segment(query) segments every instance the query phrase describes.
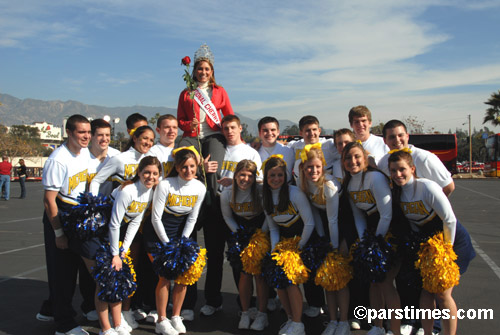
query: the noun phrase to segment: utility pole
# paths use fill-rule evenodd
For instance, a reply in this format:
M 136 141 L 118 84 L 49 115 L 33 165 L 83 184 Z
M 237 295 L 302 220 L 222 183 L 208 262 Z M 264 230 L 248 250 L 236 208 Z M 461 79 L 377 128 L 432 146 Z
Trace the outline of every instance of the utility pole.
M 469 129 L 469 168 L 470 178 L 472 178 L 472 143 L 471 124 L 471 116 L 469 113 L 468 117 Z

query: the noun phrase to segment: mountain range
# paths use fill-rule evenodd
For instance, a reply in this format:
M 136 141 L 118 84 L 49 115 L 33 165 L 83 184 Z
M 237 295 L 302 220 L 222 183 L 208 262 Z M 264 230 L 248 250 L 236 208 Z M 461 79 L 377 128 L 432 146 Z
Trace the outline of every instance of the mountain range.
M 125 120 L 131 113 L 140 113 L 149 119 L 157 114 L 177 114 L 176 108 L 143 106 L 117 107 L 108 107 L 85 104 L 74 100 L 62 101 L 57 100 L 47 101 L 27 98 L 23 100 L 10 95 L 0 93 L 0 123 L 7 126 L 16 125 L 28 125 L 37 122 L 44 122 L 51 123 L 55 126 L 62 127 L 64 118 L 74 114 L 80 114 L 93 119 L 101 118 L 105 115 L 109 115 L 111 119 L 120 118 L 120 122 L 115 125 L 115 132 L 126 132 Z M 240 118 L 241 122 L 247 125 L 248 132 L 254 136 L 258 136 L 258 121 L 238 113 L 236 113 Z M 279 120 L 281 131 L 297 123 L 287 120 Z

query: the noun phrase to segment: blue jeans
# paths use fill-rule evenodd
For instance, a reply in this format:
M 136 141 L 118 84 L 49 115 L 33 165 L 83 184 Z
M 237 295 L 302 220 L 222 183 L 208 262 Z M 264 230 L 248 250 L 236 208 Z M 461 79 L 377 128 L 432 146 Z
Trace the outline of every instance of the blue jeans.
M 21 190 L 21 193 L 20 198 L 25 198 L 26 196 L 26 189 L 25 184 L 26 176 L 22 177 L 19 177 L 19 181 Z
M 3 185 L 5 185 L 5 200 L 9 200 L 10 194 L 10 175 L 0 175 L 0 193 L 1 193 Z

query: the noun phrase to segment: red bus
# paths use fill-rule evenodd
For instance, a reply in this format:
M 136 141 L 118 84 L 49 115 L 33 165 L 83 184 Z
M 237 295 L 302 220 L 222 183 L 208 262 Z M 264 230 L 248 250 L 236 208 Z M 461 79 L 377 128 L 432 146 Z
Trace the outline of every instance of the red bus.
M 484 174 L 487 176 L 496 177 L 500 177 L 500 133 L 488 136 L 486 142 L 486 156 L 484 164 Z
M 438 156 L 438 157 L 452 174 L 457 174 L 457 141 L 456 134 L 410 134 L 409 143 L 419 148 L 430 151 Z

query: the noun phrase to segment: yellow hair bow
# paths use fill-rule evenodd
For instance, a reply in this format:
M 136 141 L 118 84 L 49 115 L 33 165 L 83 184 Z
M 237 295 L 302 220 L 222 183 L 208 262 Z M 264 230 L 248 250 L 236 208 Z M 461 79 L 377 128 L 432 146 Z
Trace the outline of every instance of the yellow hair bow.
M 135 128 L 129 131 L 131 132 L 130 133 L 129 132 L 130 136 L 134 136 L 133 135 L 137 129 L 138 128 Z
M 403 151 L 410 154 L 412 153 L 411 148 L 410 150 L 407 146 L 406 148 L 400 149 L 394 149 L 388 152 L 388 154 L 392 154 L 399 151 Z
M 356 140 L 356 144 L 357 143 L 361 145 L 363 144 L 361 140 Z
M 172 156 L 175 157 L 176 153 L 182 150 L 188 150 L 194 153 L 199 163 L 200 159 L 200 156 L 198 152 L 194 146 L 188 146 L 190 147 L 182 146 L 184 147 L 179 147 L 173 150 L 172 151 Z
M 283 155 L 279 154 L 275 154 L 270 156 L 262 163 L 261 170 L 264 171 L 266 164 L 271 158 L 278 158 L 282 160 L 285 164 L 285 167 L 287 164 L 285 160 L 284 162 Z
M 300 155 L 300 157 L 303 164 L 306 160 L 307 162 L 307 156 L 308 152 L 312 149 L 317 149 L 321 151 L 322 155 L 322 160 L 323 166 L 326 166 L 326 162 L 322 151 L 322 146 L 320 142 L 317 142 L 319 143 L 305 145 L 305 147 L 301 150 Z

